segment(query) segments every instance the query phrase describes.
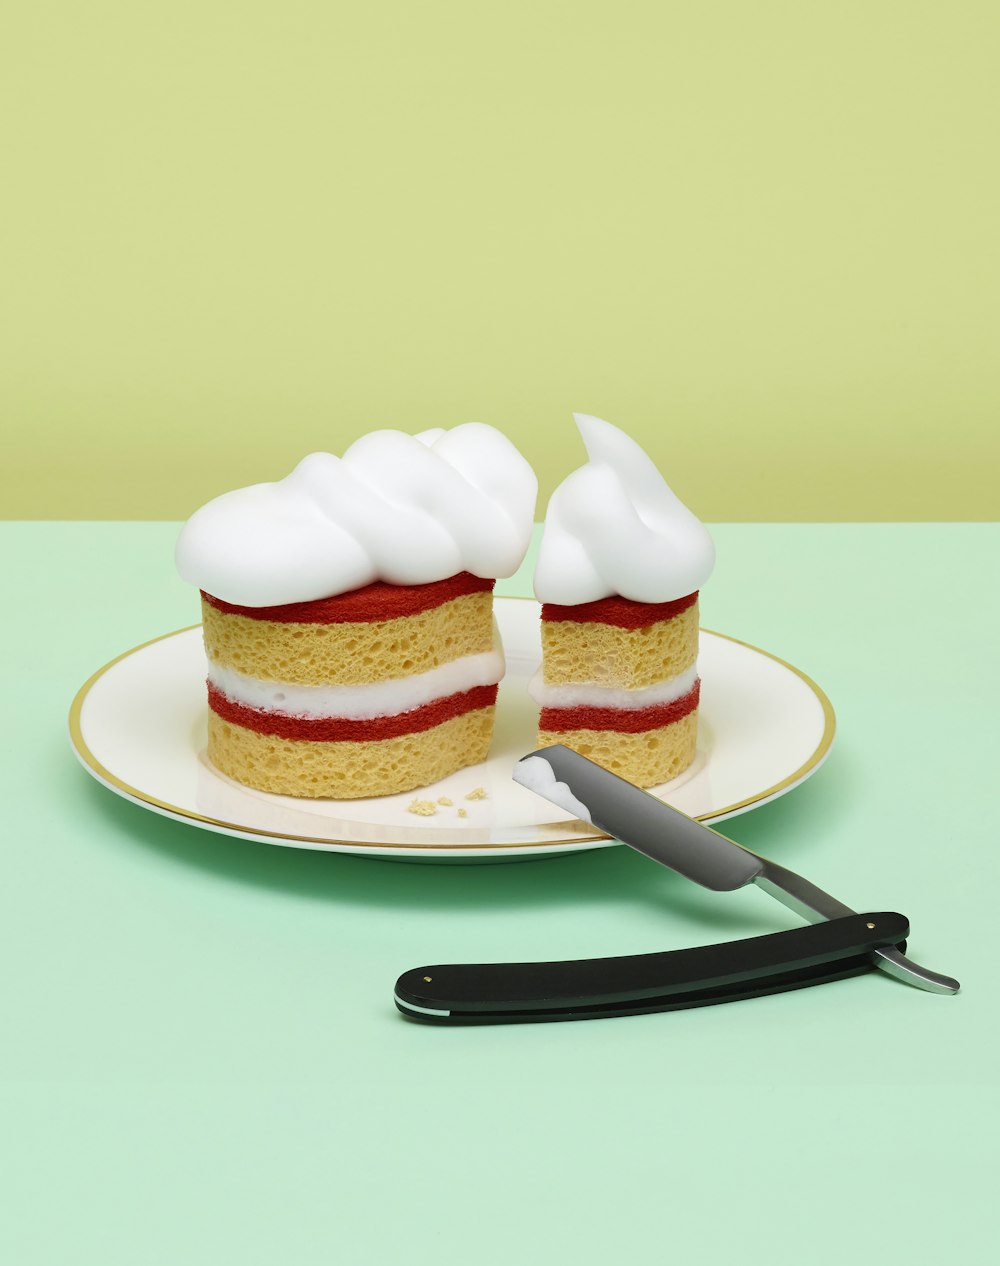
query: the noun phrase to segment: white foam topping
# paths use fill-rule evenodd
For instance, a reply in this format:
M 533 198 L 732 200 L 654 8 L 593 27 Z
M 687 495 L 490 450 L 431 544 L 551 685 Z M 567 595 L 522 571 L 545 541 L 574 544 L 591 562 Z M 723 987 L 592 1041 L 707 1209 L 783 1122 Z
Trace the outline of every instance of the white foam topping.
M 349 685 L 307 685 L 258 679 L 209 660 L 208 679 L 216 688 L 233 701 L 255 709 L 303 718 L 326 718 L 369 719 L 407 712 L 442 698 L 480 686 L 497 684 L 504 675 L 504 657 L 498 645 L 493 651 L 465 656 L 423 673 L 373 683 Z
M 176 549 L 177 568 L 184 579 L 224 601 L 246 606 L 266 606 L 312 600 L 343 593 L 379 580 L 404 585 L 429 583 L 466 571 L 483 578 L 509 577 L 522 562 L 531 536 L 537 487 L 535 473 L 513 444 L 494 427 L 470 422 L 448 430 L 434 429 L 413 436 L 393 429 L 370 432 L 349 447 L 342 458 L 321 451 L 305 457 L 286 478 L 225 493 L 196 511 L 182 530 Z
M 602 707 L 633 711 L 668 703 L 681 698 L 692 690 L 698 677 L 696 664 L 674 677 L 640 688 L 607 687 L 592 683 L 545 684 L 543 676 L 543 668 L 539 669 L 528 685 L 528 693 L 541 707 L 562 708 L 589 707 Z
M 588 823 L 592 822 L 588 808 L 574 796 L 568 785 L 558 780 L 551 766 L 544 758 L 544 748 L 539 755 L 523 758 L 514 764 L 512 776 L 515 781 L 562 808 L 574 816 Z
M 700 589 L 714 567 L 714 548 L 707 530 L 673 493 L 646 452 L 623 431 L 598 418 L 576 413 L 574 417 L 587 450 L 589 462 L 568 476 L 553 493 L 548 506 L 534 579 L 535 594 L 541 602 L 575 605 L 617 595 L 639 602 L 654 603 L 676 600 Z

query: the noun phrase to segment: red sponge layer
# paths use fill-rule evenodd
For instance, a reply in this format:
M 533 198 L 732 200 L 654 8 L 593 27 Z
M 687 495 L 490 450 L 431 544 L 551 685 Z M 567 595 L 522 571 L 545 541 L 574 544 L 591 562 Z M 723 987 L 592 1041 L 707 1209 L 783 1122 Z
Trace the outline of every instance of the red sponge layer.
M 642 709 L 622 709 L 602 707 L 545 707 L 540 710 L 539 730 L 549 732 L 583 729 L 614 731 L 625 733 L 639 733 L 664 727 L 682 719 L 697 708 L 700 694 L 700 681 L 696 681 L 692 689 L 676 700 Z
M 661 603 L 642 603 L 615 596 L 576 605 L 542 604 L 542 621 L 598 622 L 633 630 L 672 619 L 694 605 L 698 597 L 696 592 L 673 601 Z
M 202 591 L 204 600 L 223 613 L 239 615 L 253 619 L 282 623 L 335 623 L 383 621 L 415 614 L 441 605 L 458 597 L 473 593 L 492 591 L 495 579 L 477 577 L 466 571 L 442 580 L 421 585 L 396 585 L 378 582 L 341 594 L 311 601 L 264 607 L 249 607 L 232 604 Z
M 497 698 L 498 685 L 485 685 L 437 699 L 427 704 L 403 713 L 363 720 L 344 718 L 306 718 L 252 708 L 232 700 L 208 681 L 208 706 L 223 719 L 260 734 L 276 735 L 288 739 L 326 742 L 347 741 L 374 741 L 427 730 L 460 715 L 493 705 Z

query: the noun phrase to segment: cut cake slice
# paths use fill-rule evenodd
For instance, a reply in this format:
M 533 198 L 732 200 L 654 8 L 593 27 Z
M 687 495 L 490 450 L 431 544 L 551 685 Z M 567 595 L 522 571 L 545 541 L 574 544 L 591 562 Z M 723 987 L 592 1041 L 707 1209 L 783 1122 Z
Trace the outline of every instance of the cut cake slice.
M 548 603 L 542 605 L 543 665 L 532 686 L 532 695 L 540 705 L 538 747 L 560 742 L 645 788 L 674 778 L 691 764 L 695 753 L 700 682 L 697 675 L 698 627 L 698 594 L 694 593 L 668 603 L 641 603 L 614 597 L 571 606 Z

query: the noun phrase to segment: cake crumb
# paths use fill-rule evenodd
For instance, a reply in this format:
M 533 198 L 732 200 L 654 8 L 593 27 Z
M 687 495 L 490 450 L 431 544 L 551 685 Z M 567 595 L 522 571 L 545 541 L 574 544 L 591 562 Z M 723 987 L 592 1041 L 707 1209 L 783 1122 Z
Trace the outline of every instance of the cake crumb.
M 436 814 L 437 808 L 433 801 L 416 799 L 408 806 L 408 812 L 419 816 L 432 816 Z
M 465 799 L 471 801 L 488 799 L 488 794 L 484 787 L 477 787 L 465 796 Z
M 457 816 L 461 818 L 468 818 L 468 812 L 465 808 L 459 807 L 457 811 Z
M 453 802 L 450 798 L 443 796 L 438 798 L 437 804 L 443 806 L 452 806 Z

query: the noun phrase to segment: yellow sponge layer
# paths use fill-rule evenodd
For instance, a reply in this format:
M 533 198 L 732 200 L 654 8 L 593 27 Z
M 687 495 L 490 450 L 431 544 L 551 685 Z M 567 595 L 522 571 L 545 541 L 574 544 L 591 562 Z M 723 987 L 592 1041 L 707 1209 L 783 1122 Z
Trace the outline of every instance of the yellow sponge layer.
M 493 642 L 492 593 L 482 592 L 460 596 L 433 609 L 384 621 L 319 624 L 271 622 L 223 612 L 202 599 L 203 629 L 206 653 L 214 662 L 258 679 L 313 685 L 364 684 L 423 673 L 461 656 L 491 651 Z
M 557 621 L 543 620 L 541 627 L 545 684 L 589 683 L 634 689 L 651 685 L 680 674 L 696 662 L 698 647 L 698 607 L 696 603 L 674 618 L 633 630 L 598 622 Z
M 209 711 L 208 758 L 219 770 L 241 783 L 267 792 L 299 797 L 351 799 L 394 794 L 430 784 L 457 770 L 485 759 L 493 731 L 495 705 L 454 717 L 429 730 L 376 741 L 317 742 L 264 735 L 226 721 Z
M 696 752 L 697 710 L 675 722 L 662 728 L 634 734 L 614 731 L 583 729 L 564 731 L 539 731 L 537 742 L 539 748 L 555 744 L 563 744 L 640 787 L 646 788 L 663 783 L 677 776 L 691 764 Z

